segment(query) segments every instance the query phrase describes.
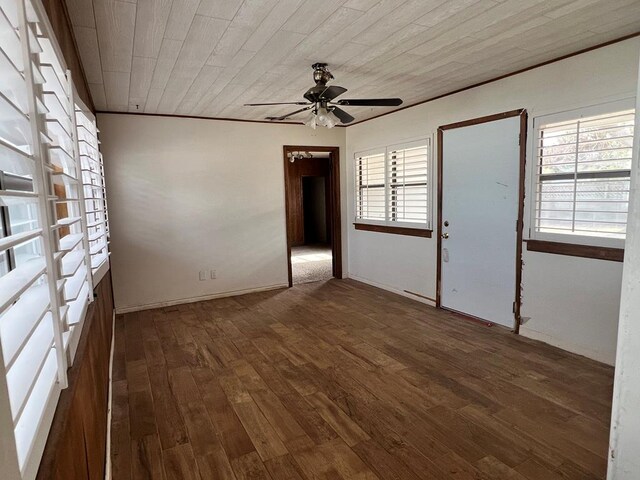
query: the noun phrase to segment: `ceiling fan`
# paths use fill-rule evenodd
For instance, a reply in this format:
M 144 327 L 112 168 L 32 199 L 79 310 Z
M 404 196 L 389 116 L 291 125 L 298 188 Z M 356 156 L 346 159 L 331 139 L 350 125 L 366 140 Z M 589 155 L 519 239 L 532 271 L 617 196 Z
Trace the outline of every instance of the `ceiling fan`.
M 274 117 L 275 116 L 266 117 L 267 120 L 276 121 L 281 121 L 303 112 L 310 111 L 304 121 L 305 125 L 315 129 L 317 125 L 333 128 L 338 123 L 347 124 L 353 121 L 353 117 L 339 106 L 373 106 L 390 107 L 402 105 L 402 100 L 398 98 L 360 99 L 344 99 L 333 101 L 339 96 L 345 93 L 347 89 L 340 86 L 327 86 L 328 82 L 334 78 L 330 72 L 326 63 L 316 63 L 312 65 L 313 71 L 313 78 L 316 84 L 303 95 L 307 102 L 289 102 L 255 103 L 245 104 L 245 106 L 298 105 L 305 107 L 285 115 Z

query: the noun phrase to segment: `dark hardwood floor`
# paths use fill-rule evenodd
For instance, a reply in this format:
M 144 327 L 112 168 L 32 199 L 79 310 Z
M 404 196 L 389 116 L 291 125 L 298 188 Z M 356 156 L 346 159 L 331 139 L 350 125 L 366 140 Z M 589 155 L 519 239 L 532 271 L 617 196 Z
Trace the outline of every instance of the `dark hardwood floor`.
M 275 479 L 398 479 L 586 480 L 605 478 L 613 368 L 501 330 L 472 323 L 446 312 L 349 280 L 333 280 L 281 290 L 128 314 L 117 318 L 113 386 L 112 457 L 113 479 Z

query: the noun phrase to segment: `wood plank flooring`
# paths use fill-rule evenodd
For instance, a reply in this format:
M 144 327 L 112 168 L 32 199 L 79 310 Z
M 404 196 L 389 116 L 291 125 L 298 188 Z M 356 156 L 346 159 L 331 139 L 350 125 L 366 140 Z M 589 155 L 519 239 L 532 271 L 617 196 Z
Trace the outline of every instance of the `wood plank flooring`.
M 351 280 L 333 280 L 286 289 L 127 314 L 117 318 L 113 379 L 112 462 L 114 480 L 145 479 L 249 479 L 300 480 L 331 479 L 585 480 L 605 478 L 613 368 L 501 330 L 469 322 L 454 315 Z

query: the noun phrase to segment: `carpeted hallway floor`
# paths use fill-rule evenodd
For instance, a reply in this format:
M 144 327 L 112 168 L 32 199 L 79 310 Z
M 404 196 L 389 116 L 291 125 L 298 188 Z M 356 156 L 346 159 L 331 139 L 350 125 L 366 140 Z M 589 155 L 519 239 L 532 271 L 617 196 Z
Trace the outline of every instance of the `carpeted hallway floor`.
M 332 278 L 332 257 L 331 246 L 324 244 L 318 245 L 308 245 L 296 247 L 292 247 L 291 256 L 293 284 L 301 284 L 324 280 Z

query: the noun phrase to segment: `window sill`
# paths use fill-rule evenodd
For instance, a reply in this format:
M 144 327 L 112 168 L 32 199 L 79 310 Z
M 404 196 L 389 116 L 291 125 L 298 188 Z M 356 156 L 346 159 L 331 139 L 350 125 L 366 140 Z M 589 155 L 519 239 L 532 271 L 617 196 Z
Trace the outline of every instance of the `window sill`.
M 355 229 L 359 230 L 393 234 L 428 238 L 432 238 L 432 230 L 426 229 L 402 227 L 395 226 L 381 225 L 357 223 L 354 223 Z
M 597 259 L 620 262 L 624 261 L 624 249 L 620 248 L 603 247 L 564 243 L 539 240 L 524 240 L 527 244 L 527 250 L 530 251 L 554 254 Z

